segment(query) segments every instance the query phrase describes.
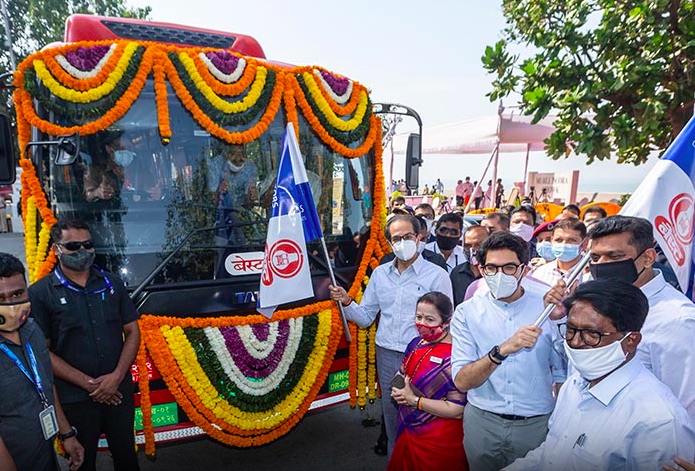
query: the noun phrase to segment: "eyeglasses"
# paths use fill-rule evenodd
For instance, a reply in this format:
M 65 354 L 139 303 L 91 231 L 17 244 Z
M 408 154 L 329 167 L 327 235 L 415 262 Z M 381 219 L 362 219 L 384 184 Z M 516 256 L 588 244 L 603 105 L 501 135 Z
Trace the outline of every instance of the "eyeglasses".
M 84 241 L 73 241 L 62 243 L 57 243 L 57 245 L 64 247 L 70 251 L 76 251 L 80 249 L 80 247 L 84 247 L 86 250 L 90 250 L 95 247 L 92 239 Z
M 601 332 L 591 329 L 579 329 L 565 323 L 561 323 L 558 326 L 559 334 L 564 337 L 567 342 L 571 341 L 579 331 L 581 339 L 587 346 L 594 347 L 600 344 L 602 337 L 623 332 L 618 331 L 614 332 Z
M 409 232 L 411 233 L 407 233 L 402 236 L 392 236 L 389 241 L 393 244 L 397 244 L 403 240 L 408 241 L 413 241 L 416 239 L 417 235 L 415 233 Z
M 453 229 L 444 227 L 439 227 L 441 228 L 436 229 L 436 232 L 442 235 L 455 236 L 459 236 L 461 235 L 461 231 L 457 229 Z
M 491 276 L 497 274 L 501 270 L 503 274 L 510 275 L 515 275 L 520 267 L 524 265 L 520 264 L 509 263 L 501 266 L 492 264 L 487 264 L 482 267 L 484 274 Z

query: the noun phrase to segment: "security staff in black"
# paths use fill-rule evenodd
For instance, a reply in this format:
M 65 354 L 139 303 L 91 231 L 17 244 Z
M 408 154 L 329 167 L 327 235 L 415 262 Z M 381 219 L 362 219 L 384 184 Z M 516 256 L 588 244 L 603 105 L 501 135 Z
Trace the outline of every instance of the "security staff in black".
M 139 469 L 134 442 L 134 386 L 129 372 L 139 346 L 140 336 L 137 320 L 139 316 L 120 279 L 94 265 L 94 248 L 88 225 L 79 220 L 71 219 L 58 222 L 51 230 L 55 253 L 60 263 L 51 273 L 35 283 L 29 289 L 33 316 L 43 331 L 53 354 L 51 360 L 57 388 L 66 416 L 80 433 L 80 440 L 85 449 L 85 460 L 81 470 L 91 471 L 96 469 L 96 454 L 100 434 L 105 433 L 116 471 L 131 471 Z

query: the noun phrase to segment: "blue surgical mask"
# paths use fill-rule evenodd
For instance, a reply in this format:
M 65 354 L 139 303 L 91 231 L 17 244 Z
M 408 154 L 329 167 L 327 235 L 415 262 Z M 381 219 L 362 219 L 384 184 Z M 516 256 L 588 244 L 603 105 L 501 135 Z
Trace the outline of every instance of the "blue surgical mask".
M 117 164 L 123 167 L 129 166 L 133 161 L 136 156 L 134 152 L 126 150 L 115 150 L 114 153 L 114 158 Z
M 555 257 L 559 260 L 564 262 L 568 262 L 576 259 L 579 255 L 579 244 L 552 243 L 552 251 Z
M 552 245 L 550 241 L 543 241 L 536 244 L 536 251 L 538 255 L 547 261 L 551 261 L 556 258 L 554 254 L 552 249 Z

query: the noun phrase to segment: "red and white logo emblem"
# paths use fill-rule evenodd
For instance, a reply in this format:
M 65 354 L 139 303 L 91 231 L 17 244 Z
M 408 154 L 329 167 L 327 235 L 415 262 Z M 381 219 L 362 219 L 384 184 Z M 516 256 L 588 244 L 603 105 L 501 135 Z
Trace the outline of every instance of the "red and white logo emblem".
M 654 219 L 654 225 L 656 229 L 666 242 L 666 247 L 663 248 L 670 251 L 679 266 L 683 266 L 686 260 L 686 254 L 690 249 L 693 238 L 693 220 L 695 213 L 695 208 L 693 202 L 693 197 L 687 193 L 681 193 L 672 199 L 668 210 L 669 219 L 660 215 Z
M 300 247 L 295 241 L 288 239 L 281 239 L 273 244 L 269 250 L 267 244 L 265 249 L 266 256 L 264 261 L 265 267 L 262 282 L 267 286 L 273 282 L 273 274 L 281 278 L 291 278 L 297 275 L 301 270 L 304 263 L 304 256 Z

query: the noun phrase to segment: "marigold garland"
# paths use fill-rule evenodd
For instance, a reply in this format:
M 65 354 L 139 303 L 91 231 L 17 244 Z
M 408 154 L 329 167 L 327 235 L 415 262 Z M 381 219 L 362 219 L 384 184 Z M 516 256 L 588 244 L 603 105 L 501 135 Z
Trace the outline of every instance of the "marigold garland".
M 373 150 L 375 159 L 372 230 L 353 284 L 349 291 L 360 300 L 363 283 L 368 281 L 368 271 L 388 248 L 382 230 L 385 219 L 385 192 L 381 159 L 381 126 L 379 118 L 373 115 L 365 87 L 354 81 L 340 97 L 333 98 L 313 76 L 319 68 L 311 67 L 284 68 L 245 57 L 245 69 L 234 77 L 232 83 L 223 83 L 213 75 L 198 54 L 209 50 L 127 41 L 105 41 L 60 47 L 36 53 L 23 61 L 15 75 L 15 93 L 22 168 L 22 202 L 25 225 L 25 243 L 30 276 L 37 279 L 48 274 L 56 262 L 54 253 L 48 249 L 48 233 L 55 220 L 33 166 L 23 149 L 31 137 L 31 125 L 44 133 L 56 136 L 77 133 L 88 135 L 109 127 L 124 115 L 138 98 L 149 74 L 153 75 L 160 133 L 164 142 L 171 134 L 166 82 L 170 82 L 175 94 L 198 123 L 210 133 L 231 143 L 247 143 L 260 137 L 274 119 L 282 103 L 287 121 L 292 122 L 298 132 L 299 119 L 297 105 L 319 139 L 333 151 L 350 158 L 360 157 Z M 248 420 L 248 413 L 239 414 L 208 398 L 210 410 L 196 394 L 217 395 L 213 385 L 201 383 L 200 370 L 192 378 L 192 386 L 182 373 L 177 375 L 170 362 L 161 361 L 170 349 L 168 339 L 175 350 L 184 344 L 181 329 L 258 324 L 269 321 L 261 315 L 229 318 L 194 318 L 186 319 L 144 316 L 140 322 L 143 333 L 143 344 L 136 357 L 141 372 L 140 381 L 147 454 L 155 453 L 146 363 L 147 351 L 161 359 L 157 364 L 172 393 L 190 418 L 210 435 L 225 443 L 237 446 L 251 446 L 269 442 L 286 433 L 301 419 L 326 378 L 334 354 L 343 329 L 334 303 L 325 301 L 299 308 L 275 313 L 273 321 L 308 316 L 330 309 L 330 333 L 327 345 L 314 345 L 325 358 L 305 368 L 316 373 L 315 381 L 304 388 L 305 400 L 288 403 L 294 414 L 276 421 L 273 430 L 245 430 L 220 420 L 220 415 L 228 420 L 227 412 L 242 420 Z M 28 73 L 36 75 L 54 95 L 68 102 L 89 103 L 125 86 L 112 107 L 94 120 L 68 127 L 52 123 L 38 116 L 34 108 L 33 95 L 23 87 Z M 199 107 L 170 58 L 169 53 L 178 55 L 196 81 L 195 88 L 222 111 L 241 113 L 260 100 L 261 83 L 268 82 L 269 98 L 257 120 L 240 132 L 228 131 Z M 362 348 L 354 342 L 350 346 L 350 383 L 351 403 L 358 388 L 360 397 L 372 399 L 374 394 L 373 345 L 374 325 L 361 334 L 352 322 L 350 326 L 353 337 L 362 339 Z M 55 58 L 79 47 L 114 46 L 113 53 L 99 62 L 100 69 L 76 78 Z M 141 51 L 130 82 L 123 85 L 127 63 L 139 47 Z M 366 352 L 359 388 L 356 382 L 355 363 L 359 351 Z M 197 354 L 182 347 L 177 353 L 184 363 Z M 241 102 L 216 101 L 215 97 L 243 95 Z M 364 136 L 348 146 L 341 139 L 354 139 L 359 129 L 364 129 Z M 262 70 L 266 70 L 267 80 L 261 81 Z M 300 81 L 307 87 L 308 93 L 303 90 Z M 275 82 L 270 86 L 271 71 Z
M 150 394 L 150 383 L 147 365 L 147 350 L 144 342 L 141 341 L 136 358 L 136 363 L 139 373 L 138 382 L 140 397 L 140 403 L 142 414 L 143 431 L 145 439 L 145 452 L 148 457 L 155 457 L 155 441 L 154 428 L 152 420 L 152 406 Z

